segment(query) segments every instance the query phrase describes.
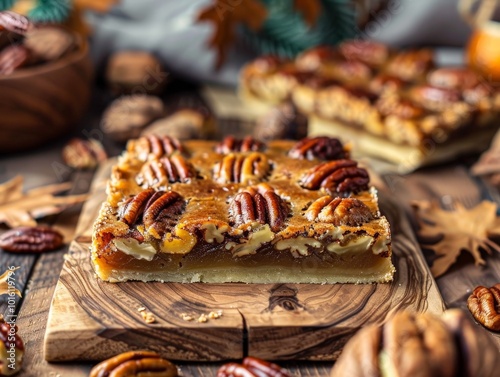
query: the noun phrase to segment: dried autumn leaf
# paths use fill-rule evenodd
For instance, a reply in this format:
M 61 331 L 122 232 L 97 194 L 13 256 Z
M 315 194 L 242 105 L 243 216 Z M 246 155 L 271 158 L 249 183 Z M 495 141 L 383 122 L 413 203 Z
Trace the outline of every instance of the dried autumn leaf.
M 322 9 L 321 2 L 318 0 L 294 0 L 294 8 L 298 11 L 302 13 L 305 21 L 310 27 L 314 26 L 319 16 Z
M 258 0 L 243 0 L 236 5 L 232 5 L 228 2 L 224 0 L 215 0 L 215 4 L 202 10 L 197 19 L 198 22 L 212 22 L 215 28 L 215 32 L 209 42 L 209 46 L 216 49 L 217 53 L 216 68 L 219 69 L 225 60 L 228 47 L 230 47 L 234 41 L 235 37 L 236 28 L 238 24 L 243 24 L 253 31 L 258 31 L 262 25 L 267 16 L 267 11 L 263 4 Z
M 89 196 L 86 194 L 80 195 L 54 196 L 53 194 L 67 190 L 71 187 L 71 183 L 54 184 L 35 188 L 23 193 L 23 176 L 16 176 L 12 180 L 0 185 L 0 223 L 6 223 L 10 228 L 21 226 L 36 226 L 37 224 L 34 219 L 50 215 L 59 213 L 69 206 L 83 202 Z
M 13 292 L 20 297 L 22 297 L 21 292 L 17 289 L 15 289 L 9 288 L 9 278 L 13 272 L 20 268 L 18 267 L 15 268 L 6 270 L 1 276 L 0 274 L 0 295 L 7 294 L 11 292 Z
M 495 203 L 488 201 L 484 201 L 471 209 L 467 209 L 460 204 L 455 202 L 455 211 L 447 211 L 440 208 L 438 203 L 422 202 L 413 202 L 420 228 L 419 235 L 424 238 L 432 238 L 441 237 L 439 241 L 425 246 L 433 251 L 437 257 L 430 270 L 435 278 L 444 274 L 457 259 L 460 254 L 461 250 L 467 250 L 474 258 L 476 265 L 485 265 L 485 261 L 481 256 L 481 248 L 491 254 L 492 250 L 500 252 L 500 247 L 487 237 L 500 234 L 500 219 L 496 215 L 497 207 Z

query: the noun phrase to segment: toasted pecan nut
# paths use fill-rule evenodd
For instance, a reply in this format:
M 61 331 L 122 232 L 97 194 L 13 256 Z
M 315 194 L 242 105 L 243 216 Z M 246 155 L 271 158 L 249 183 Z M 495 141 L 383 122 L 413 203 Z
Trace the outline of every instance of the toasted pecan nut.
M 291 374 L 285 369 L 276 364 L 264 360 L 249 356 L 244 359 L 242 364 L 234 363 L 234 362 L 225 364 L 217 371 L 217 377 L 291 377 Z
M 266 155 L 258 152 L 253 152 L 247 155 L 237 154 L 232 154 L 225 155 L 221 161 L 215 165 L 214 172 L 214 179 L 219 183 L 255 183 L 260 181 L 271 171 L 271 166 Z
M 337 61 L 341 59 L 341 55 L 336 49 L 331 46 L 318 46 L 308 50 L 302 53 L 297 57 L 295 61 L 295 65 L 299 70 L 304 71 L 314 71 L 320 68 L 323 63 Z
M 379 74 L 372 79 L 369 84 L 369 88 L 373 93 L 380 94 L 387 91 L 395 92 L 403 88 L 404 84 L 404 81 L 397 77 L 385 74 Z
M 310 205 L 305 214 L 305 217 L 310 221 L 316 221 L 331 223 L 337 226 L 343 225 L 346 226 L 359 226 L 374 219 L 374 217 L 370 210 L 364 203 L 357 199 L 353 198 L 334 198 L 330 196 L 325 196 L 318 199 Z
M 396 76 L 406 81 L 416 80 L 430 70 L 434 64 L 433 51 L 429 49 L 420 49 L 418 50 L 414 50 L 404 51 L 397 54 L 389 61 L 386 68 L 386 72 L 391 75 Z
M 380 65 L 388 59 L 389 53 L 389 48 L 384 44 L 366 40 L 353 40 L 349 41 L 346 41 L 340 44 L 339 49 L 342 55 L 349 60 L 358 60 L 370 65 Z
M 345 150 L 343 145 L 339 139 L 331 137 L 313 137 L 303 139 L 293 146 L 289 152 L 290 157 L 298 159 L 305 159 L 312 160 L 316 158 L 323 160 L 334 160 L 345 159 L 349 157 L 349 153 Z
M 269 224 L 272 230 L 276 233 L 283 226 L 288 213 L 288 209 L 286 205 L 279 195 L 275 193 L 274 189 L 267 184 L 260 184 L 256 186 L 248 188 L 235 195 L 229 206 L 229 211 L 233 219 L 234 224 L 237 226 L 253 222 L 258 222 L 262 224 Z
M 170 228 L 174 226 L 178 215 L 184 210 L 185 204 L 184 200 L 181 195 L 173 191 L 164 192 L 159 191 L 152 195 L 145 207 L 143 218 L 144 225 L 148 231 L 154 235 L 159 235 L 166 232 Z
M 32 24 L 27 17 L 18 13 L 10 11 L 0 11 L 0 31 L 5 30 L 21 35 L 25 35 L 28 31 L 32 29 L 33 25 Z
M 37 226 L 35 227 L 20 227 L 12 229 L 4 233 L 0 237 L 0 248 L 12 252 L 38 252 L 36 253 L 55 250 L 61 247 L 63 243 L 63 235 L 54 229 L 44 226 Z
M 381 114 L 385 116 L 389 116 L 393 115 L 403 119 L 411 119 L 418 118 L 424 115 L 425 111 L 422 107 L 415 103 L 407 99 L 400 98 L 397 94 L 382 95 L 375 105 Z
M 184 153 L 184 149 L 182 145 L 179 140 L 173 137 L 165 136 L 150 135 L 148 136 L 144 136 L 138 139 L 136 147 L 136 152 L 139 158 L 143 161 L 147 160 L 148 156 L 152 155 L 156 157 L 161 157 L 165 155 L 169 156 L 175 152 Z
M 149 351 L 132 351 L 123 353 L 104 361 L 95 366 L 91 371 L 89 377 L 139 377 L 144 376 L 167 377 L 178 377 L 177 367 L 169 361 L 161 357 L 157 353 Z
M 132 197 L 127 199 L 120 207 L 118 213 L 118 218 L 123 222 L 130 226 L 134 224 L 141 219 L 147 204 L 149 200 L 155 193 L 154 189 L 150 188 L 150 189 L 145 190 Z
M 427 80 L 431 86 L 449 89 L 457 89 L 462 90 L 467 88 L 471 88 L 479 84 L 479 76 L 472 70 L 465 67 L 442 67 L 444 68 L 439 68 L 429 73 Z
M 10 45 L 2 50 L 0 53 L 0 75 L 9 75 L 13 73 L 16 69 L 21 67 L 27 64 L 29 56 L 28 50 L 25 46 L 21 45 Z
M 500 283 L 499 283 L 489 288 L 482 286 L 477 286 L 467 300 L 467 305 L 474 318 L 485 327 L 493 331 L 500 331 Z
M 259 151 L 263 149 L 265 145 L 260 140 L 255 139 L 251 136 L 247 136 L 242 139 L 237 139 L 233 136 L 226 136 L 215 148 L 215 152 L 222 154 L 228 154 L 232 152 L 244 152 Z
M 360 61 L 352 60 L 347 60 L 339 62 L 335 65 L 335 70 L 339 76 L 345 79 L 356 79 L 367 80 L 371 77 L 372 73 L 370 67 L 366 64 Z
M 25 350 L 23 341 L 22 340 L 18 333 L 18 327 L 12 323 L 7 323 L 4 319 L 2 315 L 0 315 L 0 376 L 11 376 L 17 373 L 21 370 Z
M 421 103 L 423 102 L 440 103 L 446 103 L 444 104 L 455 103 L 461 101 L 461 94 L 458 90 L 454 89 L 442 88 L 436 87 L 429 85 L 421 85 L 412 89 L 410 94 L 413 99 Z
M 170 183 L 178 182 L 189 183 L 196 175 L 195 170 L 191 163 L 185 159 L 181 154 L 175 154 L 169 157 L 165 156 L 158 159 L 154 159 L 147 162 L 143 165 L 140 172 L 136 178 L 136 182 L 141 186 L 145 188 L 156 187 Z
M 77 169 L 90 169 L 94 168 L 107 159 L 107 155 L 101 143 L 95 139 L 89 139 L 87 140 L 78 138 L 74 138 L 69 141 L 63 149 L 62 156 L 65 163 L 70 167 Z
M 344 159 L 327 162 L 320 164 L 306 172 L 300 181 L 300 185 L 305 188 L 311 190 L 318 190 L 320 187 L 332 195 L 339 196 L 345 196 L 351 193 L 357 193 L 368 189 L 369 177 L 368 173 L 365 169 L 357 167 L 357 162 L 350 160 Z
M 123 96 L 113 101 L 103 114 L 100 126 L 103 131 L 113 139 L 120 142 L 124 142 L 129 139 L 138 137 L 143 129 L 154 120 L 160 118 L 164 111 L 164 106 L 162 101 L 159 97 L 142 94 Z

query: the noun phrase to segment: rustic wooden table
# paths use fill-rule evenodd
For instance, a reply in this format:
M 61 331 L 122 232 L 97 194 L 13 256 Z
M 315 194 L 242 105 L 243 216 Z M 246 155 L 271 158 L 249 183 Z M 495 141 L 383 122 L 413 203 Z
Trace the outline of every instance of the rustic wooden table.
M 55 286 L 63 264 L 67 247 L 58 251 L 39 255 L 16 255 L 0 251 L 0 268 L 2 272 L 9 266 L 21 266 L 16 275 L 16 285 L 23 293 L 23 298 L 16 301 L 17 322 L 19 331 L 25 342 L 26 350 L 23 370 L 18 376 L 87 376 L 92 365 L 82 363 L 60 364 L 47 363 L 43 356 L 43 341 L 48 312 Z M 407 175 L 391 174 L 384 176 L 387 186 L 411 217 L 410 202 L 417 199 L 436 199 L 445 207 L 453 200 L 457 200 L 470 207 L 484 198 L 491 198 L 492 193 L 483 183 L 469 176 L 468 167 L 473 158 L 423 170 Z M 20 174 L 24 176 L 26 188 L 69 180 L 74 184 L 71 193 L 82 193 L 87 191 L 92 180 L 93 172 L 73 171 L 64 165 L 61 159 L 61 149 L 67 138 L 30 152 L 0 156 L 0 183 Z M 456 265 L 446 274 L 437 280 L 442 295 L 448 307 L 465 308 L 465 300 L 475 286 L 480 284 L 490 286 L 500 281 L 500 254 L 486 256 L 487 265 L 481 268 L 474 266 L 472 258 L 463 252 Z M 76 128 L 72 136 L 83 137 L 94 137 L 102 140 L 110 155 L 117 155 L 123 148 L 106 139 L 98 129 L 100 114 L 111 99 L 104 91 L 96 90 L 90 111 L 80 126 Z M 48 223 L 64 228 L 69 242 L 79 216 L 80 207 L 69 209 L 58 215 L 43 220 Z M 300 376 L 327 376 L 332 363 L 295 363 L 281 363 Z M 215 376 L 218 365 L 201 363 L 180 363 L 180 368 L 184 376 Z M 222 124 L 222 133 L 244 133 L 244 127 L 231 120 L 224 120 Z M 189 98 L 192 87 L 185 94 L 176 92 L 175 101 L 182 102 Z M 0 313 L 7 313 L 7 296 L 0 296 Z M 429 261 L 433 256 L 425 254 Z

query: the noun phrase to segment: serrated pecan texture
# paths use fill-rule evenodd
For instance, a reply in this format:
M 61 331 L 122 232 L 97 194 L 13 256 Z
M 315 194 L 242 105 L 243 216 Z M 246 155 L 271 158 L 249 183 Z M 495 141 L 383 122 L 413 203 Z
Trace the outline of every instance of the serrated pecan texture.
M 137 377 L 144 376 L 167 377 L 178 377 L 177 367 L 169 361 L 161 357 L 157 353 L 149 351 L 132 351 L 123 353 L 104 361 L 95 366 L 91 371 L 89 377 Z
M 339 139 L 331 137 L 321 136 L 319 137 L 305 138 L 303 139 L 293 146 L 289 152 L 290 157 L 298 159 L 307 159 L 312 160 L 316 158 L 323 160 L 332 160 L 345 159 L 349 157 L 349 153 L 345 150 L 343 145 Z
M 291 377 L 291 374 L 285 369 L 276 364 L 264 360 L 249 356 L 243 360 L 242 364 L 234 363 L 234 362 L 225 364 L 217 371 L 217 377 Z
M 142 167 L 140 172 L 137 176 L 136 181 L 139 185 L 146 188 L 155 187 L 169 183 L 181 182 L 182 183 L 189 183 L 196 175 L 195 170 L 191 163 L 185 159 L 181 154 L 175 154 L 171 156 L 165 156 L 158 159 L 154 159 L 147 162 Z
M 500 331 L 500 283 L 499 283 L 489 288 L 482 286 L 477 286 L 467 300 L 467 305 L 474 318 L 485 327 L 494 331 Z
M 253 187 L 248 188 L 236 194 L 231 201 L 229 207 L 229 211 L 233 221 L 234 225 L 238 226 L 253 222 L 258 222 L 262 224 L 269 224 L 270 228 L 275 232 L 279 231 L 284 224 L 288 211 L 286 204 L 279 195 L 275 193 L 274 189 L 267 184 L 263 183 Z
M 76 169 L 90 169 L 95 167 L 100 163 L 107 159 L 107 155 L 101 143 L 95 139 L 91 139 L 87 140 L 78 138 L 74 138 L 67 143 L 62 152 L 62 156 L 65 163 L 69 166 Z
M 172 137 L 166 136 L 148 135 L 150 136 L 144 136 L 138 139 L 137 143 L 136 150 L 142 160 L 146 160 L 150 154 L 157 157 L 161 157 L 165 155 L 170 155 L 177 151 L 177 152 L 182 153 L 184 152 L 184 148 L 178 139 Z
M 331 196 L 325 196 L 318 199 L 311 204 L 305 213 L 305 217 L 310 221 L 317 221 L 330 223 L 336 226 L 359 226 L 368 222 L 374 219 L 374 217 L 367 205 L 355 198 L 335 198 Z
M 183 211 L 185 207 L 185 202 L 181 195 L 174 191 L 156 191 L 153 189 L 149 189 L 143 191 L 136 195 L 130 198 L 121 205 L 118 214 L 118 218 L 122 221 L 131 226 L 139 222 L 143 223 L 146 230 L 155 236 L 160 236 L 170 229 L 175 226 L 176 221 L 178 217 Z
M 322 163 L 306 172 L 300 181 L 300 185 L 304 188 L 311 190 L 316 190 L 321 188 L 333 196 L 346 196 L 352 193 L 357 193 L 368 189 L 369 179 L 368 172 L 364 169 L 357 166 L 357 162 L 352 160 L 343 159 Z
M 42 252 L 54 250 L 60 248 L 63 243 L 63 235 L 54 229 L 44 226 L 37 226 L 35 227 L 20 227 L 12 229 L 4 233 L 0 237 L 0 247 L 6 251 L 15 252 Z
M 258 152 L 254 152 L 247 154 L 232 154 L 225 155 L 221 161 L 215 165 L 214 172 L 214 179 L 219 183 L 255 183 L 260 181 L 271 171 L 271 166 L 266 155 Z
M 238 139 L 233 136 L 226 136 L 215 148 L 215 152 L 222 154 L 227 154 L 233 152 L 248 152 L 264 150 L 263 149 L 265 145 L 260 141 L 256 139 L 251 136 L 247 136 L 242 139 Z

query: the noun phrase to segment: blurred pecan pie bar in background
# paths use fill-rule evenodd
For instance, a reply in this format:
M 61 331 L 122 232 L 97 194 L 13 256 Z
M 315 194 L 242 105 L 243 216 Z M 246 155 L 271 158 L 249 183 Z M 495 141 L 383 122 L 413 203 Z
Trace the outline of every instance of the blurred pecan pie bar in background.
M 350 158 L 350 152 L 337 139 L 326 137 L 306 138 L 298 142 L 281 140 L 264 143 L 249 137 L 242 139 L 227 136 L 222 142 L 196 141 L 180 142 L 172 137 L 149 135 L 131 141 L 113 169 L 108 188 L 108 199 L 103 205 L 94 226 L 92 258 L 97 275 L 104 280 L 114 282 L 130 280 L 177 282 L 314 283 L 362 283 L 391 281 L 395 270 L 391 260 L 391 236 L 388 221 L 379 211 L 377 193 L 370 185 L 368 172 Z
M 301 54 L 293 61 L 287 61 L 272 57 L 261 57 L 250 63 L 241 71 L 240 94 L 247 103 L 257 103 L 262 107 L 290 100 L 302 113 L 309 115 L 309 135 L 325 134 L 342 136 L 353 141 L 356 151 L 379 157 L 400 164 L 408 170 L 430 163 L 455 157 L 461 153 L 484 150 L 493 135 L 500 117 L 500 92 L 471 70 L 464 67 L 435 68 L 432 51 L 425 49 L 392 52 L 387 46 L 374 42 L 357 40 L 345 42 L 338 47 L 316 47 Z

